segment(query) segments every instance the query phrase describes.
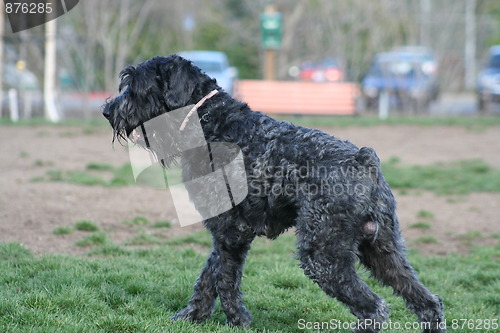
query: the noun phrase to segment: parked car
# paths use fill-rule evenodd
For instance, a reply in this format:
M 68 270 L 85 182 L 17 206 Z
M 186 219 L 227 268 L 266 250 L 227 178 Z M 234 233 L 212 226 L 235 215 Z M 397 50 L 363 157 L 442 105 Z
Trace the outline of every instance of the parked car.
M 208 75 L 216 80 L 219 86 L 225 91 L 230 94 L 233 94 L 234 86 L 234 82 L 237 76 L 237 71 L 235 67 L 230 67 L 227 56 L 224 52 L 212 51 L 185 51 L 183 52 L 179 52 L 178 55 L 192 61 L 197 66 L 203 70 Z
M 477 82 L 477 91 L 478 109 L 482 111 L 486 110 L 489 103 L 500 102 L 500 45 L 490 47 L 486 64 L 479 74 Z
M 344 71 L 342 67 L 341 61 L 336 58 L 326 58 L 316 62 L 306 62 L 301 65 L 299 69 L 299 80 L 303 81 L 324 82 L 338 82 L 344 80 Z
M 362 94 L 366 107 L 376 107 L 381 93 L 385 92 L 389 94 L 389 104 L 404 108 L 409 108 L 416 111 L 427 110 L 430 103 L 438 98 L 439 92 L 438 65 L 435 57 L 427 48 L 405 47 L 391 52 L 375 54 L 369 72 L 362 81 Z
M 11 103 L 16 101 L 19 117 L 23 118 L 27 117 L 36 116 L 43 114 L 43 106 L 42 91 L 38 80 L 35 74 L 25 67 L 26 65 L 23 60 L 16 63 L 8 63 L 4 64 L 2 76 L 4 93 L 0 102 L 2 105 L 2 111 L 0 114 L 0 118 L 10 116 L 11 107 L 15 107 Z M 13 99 L 14 96 L 18 97 Z

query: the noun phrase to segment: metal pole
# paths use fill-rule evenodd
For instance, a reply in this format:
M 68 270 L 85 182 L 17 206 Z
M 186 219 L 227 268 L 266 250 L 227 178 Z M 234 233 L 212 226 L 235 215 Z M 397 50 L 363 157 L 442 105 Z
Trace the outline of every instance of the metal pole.
M 382 91 L 381 92 L 379 96 L 378 107 L 378 113 L 379 119 L 380 119 L 384 120 L 388 118 L 389 114 L 389 94 L 386 90 Z
M 476 25 L 475 18 L 476 0 L 466 0 L 465 7 L 465 85 L 467 89 L 473 89 L 475 84 L 476 68 L 475 64 L 476 50 Z
M 12 122 L 18 122 L 19 120 L 19 104 L 17 90 L 12 88 L 8 90 L 8 97 L 10 113 L 10 117 Z

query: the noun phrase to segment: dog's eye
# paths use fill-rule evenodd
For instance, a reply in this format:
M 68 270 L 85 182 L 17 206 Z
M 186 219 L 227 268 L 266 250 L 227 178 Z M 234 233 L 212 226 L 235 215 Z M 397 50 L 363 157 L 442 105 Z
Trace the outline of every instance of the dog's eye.
M 168 89 L 168 84 L 165 80 L 164 81 L 160 75 L 156 75 L 156 77 L 155 78 L 158 83 L 158 85 L 164 89 Z
M 119 88 L 119 92 L 121 93 L 125 91 L 129 86 L 127 85 L 124 86 Z

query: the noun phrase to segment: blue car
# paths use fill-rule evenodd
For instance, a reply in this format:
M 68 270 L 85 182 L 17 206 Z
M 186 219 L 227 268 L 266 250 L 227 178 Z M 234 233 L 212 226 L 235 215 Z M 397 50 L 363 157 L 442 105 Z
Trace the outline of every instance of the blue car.
M 486 64 L 480 73 L 478 77 L 477 87 L 478 107 L 480 111 L 486 110 L 489 103 L 500 102 L 500 45 L 490 47 L 488 59 Z
M 382 53 L 375 55 L 369 72 L 362 82 L 362 96 L 366 106 L 372 108 L 378 105 L 379 98 L 382 93 L 387 93 L 389 97 L 389 102 L 391 106 L 395 106 L 399 108 L 417 111 L 427 110 L 431 101 L 437 100 L 439 93 L 439 86 L 437 72 L 437 62 L 431 52 L 416 52 L 396 51 L 394 52 Z

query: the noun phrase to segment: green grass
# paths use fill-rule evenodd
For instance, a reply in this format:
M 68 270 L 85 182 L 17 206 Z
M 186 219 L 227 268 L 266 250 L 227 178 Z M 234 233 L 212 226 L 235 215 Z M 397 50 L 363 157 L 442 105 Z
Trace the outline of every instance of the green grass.
M 81 221 L 77 221 L 75 225 L 76 230 L 90 232 L 95 232 L 99 230 L 99 228 L 92 221 L 84 220 L 79 220 Z
M 473 129 L 480 129 L 492 126 L 500 126 L 500 117 L 490 116 L 483 116 L 479 117 L 475 116 L 468 117 L 460 116 L 441 117 L 431 116 L 392 116 L 385 120 L 381 120 L 376 116 L 310 116 L 294 115 L 284 116 L 280 115 L 275 118 L 292 122 L 302 126 L 312 127 L 321 126 L 319 127 L 336 126 L 342 127 L 357 126 L 403 125 L 436 126 L 460 126 Z M 49 122 L 43 118 L 23 119 L 15 123 L 5 117 L 0 120 L 0 126 L 9 126 L 32 127 L 46 126 L 51 127 L 63 127 L 72 126 L 82 128 L 81 133 L 86 135 L 109 130 L 109 123 L 104 119 L 95 119 L 86 121 L 78 120 L 65 120 L 56 124 Z
M 415 223 L 410 225 L 410 229 L 411 228 L 426 230 L 431 229 L 431 225 L 429 223 L 425 222 L 417 222 Z
M 500 126 L 500 117 L 441 117 L 421 116 L 417 117 L 407 116 L 392 116 L 385 120 L 381 120 L 376 116 L 357 116 L 353 117 L 347 116 L 343 117 L 327 116 L 280 116 L 274 118 L 291 122 L 301 126 L 310 127 L 350 127 L 354 126 L 363 127 L 371 127 L 383 125 L 392 125 L 390 126 L 403 125 L 430 126 L 460 126 L 472 130 L 481 130 L 493 126 Z
M 431 212 L 426 210 L 420 210 L 417 214 L 416 216 L 419 218 L 424 219 L 434 219 L 434 213 Z
M 461 195 L 473 192 L 500 192 L 500 171 L 490 166 L 482 160 L 478 159 L 457 161 L 449 163 L 440 163 L 421 166 L 401 165 L 399 157 L 392 157 L 386 162 L 382 163 L 382 170 L 386 179 L 391 187 L 404 193 L 409 189 L 423 189 L 433 191 L 439 194 L 456 194 Z M 160 167 L 152 167 L 140 174 L 136 182 L 134 181 L 130 164 L 126 163 L 120 167 L 114 167 L 107 164 L 89 163 L 84 171 L 69 170 L 71 171 L 51 170 L 47 171 L 45 177 L 36 177 L 31 181 L 60 181 L 89 186 L 94 185 L 109 187 L 140 185 L 157 188 L 165 188 L 163 172 Z M 175 184 L 180 182 L 181 176 L 179 168 L 168 170 L 168 183 Z M 434 219 L 434 213 L 426 211 L 420 211 L 418 217 L 424 219 Z
M 172 245 L 187 245 L 194 244 L 203 246 L 208 248 L 212 246 L 212 242 L 211 238 L 208 233 L 204 232 L 197 232 L 195 233 L 194 233 L 179 237 L 172 239 L 167 242 L 167 244 Z
M 111 171 L 115 170 L 113 166 L 109 164 L 97 163 L 88 163 L 86 166 L 87 171 L 88 170 Z
M 157 188 L 166 188 L 165 178 L 162 170 L 158 165 L 148 168 L 139 175 L 135 182 L 130 163 L 126 163 L 119 167 L 114 167 L 108 164 L 93 163 L 89 163 L 84 170 L 48 170 L 44 176 L 32 178 L 31 181 L 37 182 L 44 181 L 64 182 L 81 185 L 92 186 L 118 187 L 125 186 L 139 185 Z M 178 184 L 181 180 L 181 171 L 179 167 L 168 171 L 168 175 L 167 179 L 169 184 Z
M 131 220 L 129 220 L 123 221 L 123 224 L 131 226 L 142 226 L 149 225 L 150 223 L 150 222 L 147 218 L 139 216 L 138 216 L 136 217 L 135 217 Z
M 89 185 L 87 186 L 96 185 L 106 185 L 106 181 L 100 177 L 86 172 L 73 170 L 69 171 L 54 170 L 50 170 L 46 172 L 46 177 L 36 177 L 31 179 L 31 181 L 44 181 L 65 182 L 82 185 Z
M 435 219 L 434 218 L 434 213 L 431 212 L 426 210 L 420 210 L 416 215 L 417 218 L 422 219 L 422 221 L 419 221 L 410 225 L 410 228 L 425 230 L 431 229 L 431 224 L 427 221 Z M 430 240 L 431 244 L 434 241 Z
M 45 161 L 37 159 L 34 163 L 33 165 L 37 167 L 43 167 L 52 166 L 55 164 L 51 161 Z
M 460 234 L 456 236 L 456 239 L 460 241 L 463 245 L 467 247 L 471 247 L 475 245 L 476 244 L 480 243 L 480 239 L 484 237 L 483 236 L 480 232 L 476 231 L 470 231 L 464 234 Z
M 134 237 L 126 243 L 128 244 L 126 245 L 156 245 L 161 243 L 159 239 L 154 235 L 145 234 L 141 234 Z
M 106 234 L 101 232 L 97 232 L 99 233 L 93 233 L 90 235 L 85 237 L 81 240 L 79 241 L 75 244 L 76 246 L 85 247 L 89 247 L 93 246 L 104 245 L 108 243 L 108 240 Z
M 93 119 L 89 120 L 73 119 L 67 119 L 57 123 L 53 123 L 49 121 L 42 117 L 36 117 L 38 118 L 22 119 L 17 122 L 13 122 L 7 118 L 0 118 L 0 126 L 9 126 L 30 127 L 34 127 L 47 126 L 56 128 L 61 127 L 73 126 L 77 128 L 82 128 L 86 130 L 82 133 L 85 134 L 85 131 L 87 131 L 93 128 L 109 128 L 109 123 L 104 119 Z M 95 129 L 91 132 L 93 133 L 96 131 Z
M 59 227 L 53 230 L 53 232 L 54 235 L 62 235 L 71 234 L 73 231 L 74 230 L 70 227 Z
M 134 185 L 135 183 L 133 177 L 132 169 L 130 163 L 126 163 L 119 168 L 115 168 L 112 170 L 113 174 L 111 179 L 108 183 L 107 185 L 110 186 L 127 186 Z
M 131 170 L 129 163 L 119 168 L 115 168 L 111 167 L 112 169 L 105 165 L 89 164 L 85 171 L 73 170 L 66 171 L 58 170 L 50 170 L 46 172 L 45 176 L 32 178 L 31 181 L 37 181 L 35 182 L 43 181 L 64 182 L 81 185 L 92 186 L 100 185 L 101 186 L 126 186 L 135 184 L 134 183 Z M 112 176 L 102 174 L 102 172 L 111 172 Z
M 476 231 L 470 231 L 466 233 L 458 235 L 457 238 L 462 239 L 469 240 L 469 239 L 471 240 L 479 238 L 482 238 L 483 236 L 480 232 Z
M 172 227 L 172 223 L 168 221 L 158 221 L 153 224 L 154 229 L 155 228 L 170 228 Z
M 414 240 L 415 243 L 430 244 L 438 244 L 439 242 L 435 237 L 431 236 L 423 236 Z
M 253 323 L 245 330 L 224 326 L 225 317 L 218 304 L 211 319 L 202 324 L 193 324 L 183 321 L 172 322 L 168 319 L 187 304 L 192 291 L 192 285 L 205 261 L 205 254 L 199 254 L 191 248 L 163 246 L 147 250 L 122 247 L 108 243 L 95 247 L 88 258 L 54 255 L 35 256 L 18 244 L 0 244 L 0 332 L 195 332 L 242 332 L 298 332 L 298 321 L 322 322 L 334 319 L 347 323 L 356 320 L 343 305 L 327 296 L 312 282 L 306 278 L 293 258 L 294 236 L 284 235 L 274 242 L 258 238 L 249 254 L 242 285 L 245 303 L 253 315 Z M 500 265 L 496 262 L 500 255 L 500 245 L 473 249 L 471 256 L 455 255 L 433 258 L 422 257 L 411 251 L 410 260 L 424 283 L 443 298 L 448 325 L 453 320 L 498 318 L 500 313 Z M 381 286 L 360 268 L 359 272 L 368 285 L 391 305 L 391 321 L 400 323 L 415 322 L 415 317 L 405 309 L 404 302 L 393 294 L 391 289 Z M 471 331 L 466 328 L 453 330 L 458 333 Z
M 405 166 L 392 162 L 382 163 L 382 169 L 385 178 L 393 189 L 399 188 L 406 189 L 410 188 L 417 189 L 422 189 L 434 191 L 439 194 L 467 194 L 471 192 L 500 192 L 500 171 L 491 167 L 481 160 L 476 159 L 474 160 L 467 160 L 444 164 L 440 163 L 432 165 L 420 166 Z

